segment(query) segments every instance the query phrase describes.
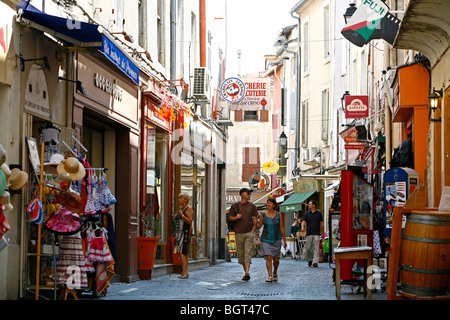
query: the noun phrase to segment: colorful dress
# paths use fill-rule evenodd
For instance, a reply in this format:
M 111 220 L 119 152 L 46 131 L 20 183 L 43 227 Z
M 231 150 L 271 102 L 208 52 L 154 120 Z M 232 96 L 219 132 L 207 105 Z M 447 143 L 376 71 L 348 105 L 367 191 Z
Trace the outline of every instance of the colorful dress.
M 276 258 L 280 258 L 281 244 L 280 213 L 276 212 L 275 218 L 268 218 L 267 213 L 263 213 L 263 224 L 264 228 L 261 237 L 261 253 L 265 256 L 271 256 Z
M 57 283 L 68 285 L 67 280 L 72 276 L 71 283 L 75 288 L 86 287 L 88 286 L 87 277 L 85 266 L 85 261 L 83 252 L 82 240 L 79 233 L 72 236 L 62 236 L 59 245 L 59 258 L 57 268 Z M 75 271 L 79 271 L 79 276 L 74 274 Z

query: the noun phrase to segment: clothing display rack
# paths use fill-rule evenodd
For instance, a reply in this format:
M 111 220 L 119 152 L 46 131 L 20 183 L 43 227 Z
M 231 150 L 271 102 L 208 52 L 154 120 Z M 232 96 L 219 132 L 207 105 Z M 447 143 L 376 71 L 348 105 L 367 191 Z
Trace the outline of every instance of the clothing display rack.
M 65 151 L 66 157 L 75 157 L 84 167 L 86 173 L 81 180 L 68 182 L 70 187 L 64 193 L 56 188 L 56 179 L 58 174 L 52 175 L 44 172 L 44 164 L 48 165 L 44 159 L 46 150 L 44 141 L 41 143 L 40 154 L 40 166 L 39 175 L 35 176 L 37 181 L 33 183 L 34 189 L 29 188 L 33 198 L 27 210 L 38 198 L 42 217 L 37 220 L 27 219 L 27 227 L 29 238 L 27 242 L 27 262 L 25 266 L 25 290 L 34 294 L 35 301 L 41 298 L 48 299 L 48 295 L 44 295 L 42 290 L 53 290 L 53 299 L 67 299 L 69 293 L 78 301 L 77 291 L 85 292 L 91 290 L 93 296 L 105 295 L 110 281 L 114 275 L 114 265 L 116 260 L 115 237 L 112 217 L 110 212 L 111 206 L 117 202 L 108 187 L 105 173 L 109 168 L 91 168 L 84 155 L 77 152 L 76 147 L 72 150 L 62 139 L 61 143 L 71 152 Z M 58 197 L 72 193 L 79 194 L 82 211 L 78 216 L 81 227 L 71 233 L 62 233 L 49 229 L 48 221 L 65 210 L 71 216 L 79 211 L 67 210 L 65 203 Z M 65 281 L 69 280 L 70 274 L 68 267 L 72 265 L 71 260 L 75 250 L 77 254 L 77 262 L 82 274 L 82 287 L 69 288 Z M 52 259 L 47 261 L 45 284 L 42 283 L 42 269 L 43 257 Z M 56 213 L 49 211 L 47 205 L 56 203 L 50 200 L 54 194 L 53 201 L 57 201 L 60 209 Z M 85 211 L 87 202 L 91 204 L 95 202 L 95 206 L 91 205 L 89 214 Z M 79 141 L 72 137 L 86 153 L 88 151 Z M 35 279 L 32 278 L 34 257 L 36 262 L 35 269 Z M 53 282 L 48 280 L 50 269 L 53 274 Z M 48 181 L 55 181 L 52 187 L 48 188 Z M 48 189 L 56 192 L 47 195 Z M 45 231 L 41 228 L 44 223 L 46 224 Z M 51 248 L 51 254 L 49 250 L 49 244 Z M 94 182 L 91 187 L 90 181 Z

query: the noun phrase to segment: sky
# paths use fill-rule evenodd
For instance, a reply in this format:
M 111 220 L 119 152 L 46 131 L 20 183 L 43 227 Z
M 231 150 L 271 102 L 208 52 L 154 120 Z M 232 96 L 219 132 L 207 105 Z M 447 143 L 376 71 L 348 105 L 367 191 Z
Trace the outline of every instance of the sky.
M 265 71 L 264 59 L 264 55 L 275 54 L 277 49 L 274 45 L 276 38 L 283 27 L 289 26 L 297 24 L 297 20 L 290 15 L 290 11 L 300 0 L 226 0 L 226 4 L 228 13 L 228 17 L 227 33 L 228 31 L 226 77 L 237 76 L 239 70 L 238 65 L 238 48 L 242 51 L 241 55 L 240 70 L 241 76 L 251 73 Z

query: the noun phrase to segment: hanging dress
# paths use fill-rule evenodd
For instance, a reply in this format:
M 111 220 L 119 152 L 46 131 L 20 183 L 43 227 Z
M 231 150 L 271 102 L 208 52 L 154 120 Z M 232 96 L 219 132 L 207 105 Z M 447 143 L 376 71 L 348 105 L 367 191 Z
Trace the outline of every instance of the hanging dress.
M 82 241 L 80 233 L 74 235 L 61 237 L 59 248 L 59 258 L 57 266 L 57 283 L 62 284 L 67 284 L 68 277 L 72 277 L 72 284 L 75 288 L 88 286 L 85 265 L 85 261 L 83 251 Z M 72 276 L 74 271 L 80 271 L 80 276 Z

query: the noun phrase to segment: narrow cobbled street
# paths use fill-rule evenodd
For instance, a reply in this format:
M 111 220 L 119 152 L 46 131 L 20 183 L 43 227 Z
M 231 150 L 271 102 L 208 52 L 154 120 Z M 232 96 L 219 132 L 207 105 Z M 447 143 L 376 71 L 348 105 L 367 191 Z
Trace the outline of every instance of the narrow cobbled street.
M 242 280 L 243 270 L 234 258 L 229 262 L 225 262 L 212 266 L 197 270 L 190 271 L 189 279 L 178 279 L 179 274 L 171 274 L 132 283 L 112 283 L 107 292 L 107 296 L 98 298 L 102 300 L 336 300 L 334 283 L 332 279 L 333 269 L 330 268 L 328 263 L 320 263 L 318 268 L 311 268 L 307 266 L 307 262 L 293 260 L 288 257 L 281 260 L 278 272 L 279 278 L 278 282 L 266 283 L 267 275 L 264 258 L 253 258 L 250 270 L 251 279 L 247 282 Z M 351 285 L 343 285 L 341 291 L 341 300 L 365 300 L 362 293 L 353 294 Z M 372 293 L 372 300 L 386 300 L 386 294 L 380 290 Z

